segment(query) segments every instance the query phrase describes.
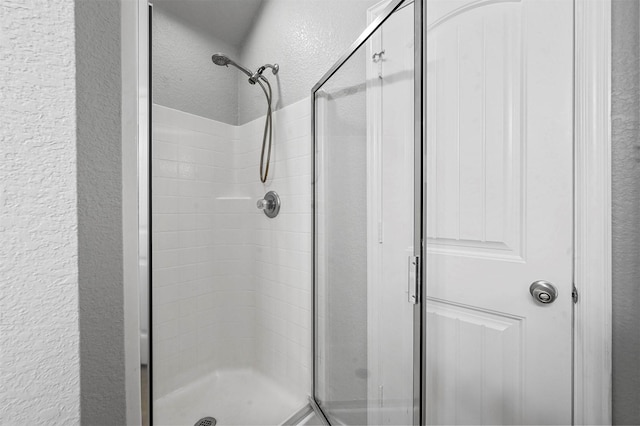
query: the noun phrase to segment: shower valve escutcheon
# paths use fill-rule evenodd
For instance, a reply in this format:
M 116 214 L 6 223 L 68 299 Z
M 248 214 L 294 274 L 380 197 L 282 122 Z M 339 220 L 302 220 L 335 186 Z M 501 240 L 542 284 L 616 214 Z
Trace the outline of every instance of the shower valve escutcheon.
M 257 208 L 263 210 L 264 214 L 270 218 L 274 218 L 278 215 L 280 208 L 280 199 L 278 195 L 275 191 L 270 191 L 265 194 L 264 198 L 257 201 Z

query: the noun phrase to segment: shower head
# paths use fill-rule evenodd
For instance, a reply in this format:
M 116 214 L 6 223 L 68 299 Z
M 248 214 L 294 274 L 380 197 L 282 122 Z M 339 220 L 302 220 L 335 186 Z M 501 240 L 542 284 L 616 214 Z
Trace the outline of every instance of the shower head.
M 226 55 L 222 53 L 217 53 L 212 55 L 212 62 L 219 66 L 226 66 L 231 65 L 237 68 L 247 75 L 251 79 L 253 75 L 251 71 L 244 67 L 236 63 L 232 60 Z M 252 84 L 255 83 L 251 80 Z
M 221 53 L 217 53 L 212 55 L 212 59 L 213 63 L 219 66 L 227 66 L 231 61 L 227 56 Z

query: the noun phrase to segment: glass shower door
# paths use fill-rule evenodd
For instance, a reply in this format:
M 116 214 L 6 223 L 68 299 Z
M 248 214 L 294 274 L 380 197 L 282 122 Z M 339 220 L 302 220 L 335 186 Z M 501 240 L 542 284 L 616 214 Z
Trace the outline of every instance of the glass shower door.
M 348 425 L 419 424 L 419 335 L 420 325 L 418 283 L 420 278 L 421 144 L 420 126 L 415 130 L 415 98 L 420 89 L 414 81 L 416 46 L 414 42 L 414 12 L 421 4 L 397 0 L 383 10 L 370 9 L 370 14 L 378 17 L 345 57 L 313 90 L 315 157 L 314 360 L 314 400 L 328 423 Z

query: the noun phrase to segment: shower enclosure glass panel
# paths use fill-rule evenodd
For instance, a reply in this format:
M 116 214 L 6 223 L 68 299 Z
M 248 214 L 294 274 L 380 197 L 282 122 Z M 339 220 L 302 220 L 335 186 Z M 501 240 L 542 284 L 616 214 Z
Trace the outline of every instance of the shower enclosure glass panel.
M 415 355 L 414 328 L 419 328 L 415 313 L 417 306 L 411 298 L 416 281 L 419 277 L 419 262 L 413 257 L 420 248 L 415 246 L 416 201 L 420 207 L 420 197 L 415 193 L 414 82 L 414 4 L 407 2 L 395 2 L 395 9 L 376 30 L 364 35 L 363 43 L 314 91 L 316 169 L 315 254 L 315 400 L 330 423 L 350 425 L 413 424 L 418 421 L 414 405 L 414 377 L 419 377 L 419 368 L 414 367 Z

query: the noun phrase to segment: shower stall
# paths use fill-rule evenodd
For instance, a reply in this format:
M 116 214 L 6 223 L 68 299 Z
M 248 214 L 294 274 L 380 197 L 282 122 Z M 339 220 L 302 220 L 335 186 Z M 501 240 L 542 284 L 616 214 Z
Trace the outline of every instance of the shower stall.
M 311 183 L 310 168 L 301 165 L 311 162 L 307 105 L 295 104 L 273 113 L 271 81 L 263 73 L 268 67 L 271 77 L 277 76 L 278 66 L 268 64 L 251 71 L 224 54 L 212 54 L 210 72 L 223 76 L 232 72 L 223 68 L 231 65 L 246 75 L 249 84 L 266 96 L 266 115 L 241 125 L 230 124 L 156 104 L 153 105 L 151 158 L 153 279 L 151 299 L 153 336 L 151 377 L 153 401 L 152 417 L 155 424 L 194 424 L 199 419 L 213 418 L 220 424 L 278 424 L 305 408 L 310 379 L 310 290 L 311 256 L 310 241 Z M 271 147 L 275 135 L 278 150 Z M 285 201 L 280 212 L 280 196 Z

